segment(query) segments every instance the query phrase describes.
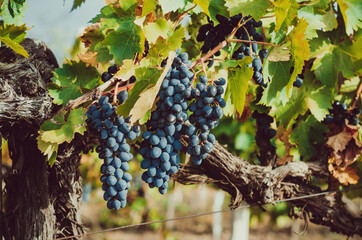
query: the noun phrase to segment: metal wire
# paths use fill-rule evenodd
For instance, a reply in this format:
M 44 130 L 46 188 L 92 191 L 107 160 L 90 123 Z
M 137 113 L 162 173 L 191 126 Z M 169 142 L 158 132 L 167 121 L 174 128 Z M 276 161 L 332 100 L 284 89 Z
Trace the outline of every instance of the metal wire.
M 107 232 L 119 230 L 132 228 L 142 226 L 158 223 L 163 223 L 171 221 L 175 221 L 193 218 L 220 213 L 231 211 L 238 210 L 255 206 L 257 206 L 260 204 L 247 204 L 239 207 L 235 209 L 228 208 L 226 209 L 198 214 L 190 215 L 179 217 L 161 220 L 155 221 L 151 221 L 135 224 L 128 225 L 96 231 L 77 235 L 70 236 L 58 238 L 55 239 L 58 240 L 62 240 L 69 239 L 77 237 L 82 237 L 82 236 L 98 234 Z M 320 196 L 333 193 L 342 192 L 347 192 L 353 190 L 362 189 L 362 187 L 357 187 L 353 188 L 345 189 L 330 191 L 323 192 L 307 195 L 301 196 L 285 199 L 275 201 L 272 203 L 277 203 L 286 202 L 303 199 L 306 199 Z

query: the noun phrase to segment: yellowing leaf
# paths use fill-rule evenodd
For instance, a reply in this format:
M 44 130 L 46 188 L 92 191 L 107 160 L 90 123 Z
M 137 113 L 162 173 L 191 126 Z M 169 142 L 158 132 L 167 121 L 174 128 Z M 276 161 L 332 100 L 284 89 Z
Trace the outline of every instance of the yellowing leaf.
M 159 18 L 153 23 L 149 23 L 145 26 L 144 27 L 144 34 L 147 40 L 152 43 L 154 44 L 159 37 L 161 37 L 165 40 L 168 36 L 168 34 L 171 30 L 172 32 L 172 27 L 173 25 L 171 21 L 163 18 Z
M 145 16 L 151 12 L 151 11 L 155 10 L 157 3 L 157 1 L 153 0 L 146 0 L 144 1 L 143 2 L 142 13 L 141 17 Z
M 79 109 L 74 109 L 70 112 L 68 117 L 65 123 L 60 128 L 46 131 L 42 130 L 39 131 L 40 140 L 51 143 L 60 144 L 64 142 L 71 142 L 71 141 L 74 137 L 75 133 L 79 133 L 82 134 L 86 131 L 85 124 L 85 109 L 83 108 L 77 108 Z M 59 113 L 64 115 L 64 112 Z
M 304 38 L 306 37 L 305 32 L 308 25 L 308 24 L 304 19 L 300 19 L 299 23 L 298 24 L 289 35 L 289 38 L 291 42 L 291 46 L 290 50 L 292 57 L 293 55 L 293 60 L 294 70 L 288 83 L 286 89 L 287 96 L 290 97 L 293 84 L 297 76 L 297 74 L 301 73 L 304 65 L 304 61 L 308 59 L 311 55 L 309 42 Z
M 138 99 L 133 107 L 130 112 L 130 122 L 133 123 L 137 121 L 143 117 L 152 107 L 164 78 L 171 67 L 173 61 L 175 56 L 175 52 L 170 52 L 167 61 L 166 66 L 161 75 L 154 86 L 149 88 L 145 90 L 140 94 Z
M 92 66 L 97 66 L 98 62 L 97 61 L 97 52 L 87 52 L 85 53 L 79 53 L 78 56 L 79 59 L 84 62 L 91 65 Z
M 275 32 L 278 32 L 284 22 L 285 22 L 285 27 L 288 27 L 296 15 L 297 13 L 298 4 L 293 0 L 278 0 L 273 3 L 273 4 L 275 8 L 276 19 Z
M 53 143 L 42 141 L 40 136 L 37 137 L 37 142 L 39 150 L 46 156 L 47 160 L 51 166 L 54 162 L 55 162 L 59 145 L 55 143 Z
M 362 13 L 362 5 L 360 0 L 337 0 L 340 9 L 346 26 L 346 31 L 347 35 L 351 35 L 355 29 L 357 32 L 358 28 L 362 28 L 362 17 L 361 19 Z
M 4 43 L 9 47 L 15 52 L 18 54 L 22 55 L 27 58 L 29 57 L 28 53 L 27 52 L 19 43 L 15 42 L 8 37 L 0 37 L 0 41 Z
M 210 16 L 209 9 L 208 11 L 209 5 L 209 1 L 207 0 L 194 0 L 193 3 L 199 5 L 204 11 L 206 15 Z
M 252 59 L 252 58 L 248 56 L 237 62 L 239 62 L 239 66 L 234 68 L 229 67 L 228 76 L 228 88 L 230 88 L 231 92 L 231 98 L 232 102 L 235 107 L 235 108 L 240 115 L 243 113 L 245 101 L 246 94 L 248 90 L 248 83 L 249 81 L 252 77 L 253 73 L 252 68 L 246 66 L 251 63 Z

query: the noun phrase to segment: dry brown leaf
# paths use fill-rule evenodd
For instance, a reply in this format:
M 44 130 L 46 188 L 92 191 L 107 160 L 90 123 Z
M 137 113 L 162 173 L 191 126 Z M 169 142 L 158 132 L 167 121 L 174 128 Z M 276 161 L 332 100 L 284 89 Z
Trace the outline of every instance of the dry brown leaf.
M 87 52 L 83 54 L 81 53 L 78 54 L 78 58 L 84 62 L 91 65 L 91 66 L 95 66 L 94 67 L 98 65 L 97 59 L 96 58 L 97 52 Z
M 353 137 L 351 133 L 344 131 L 341 132 L 333 136 L 330 136 L 326 144 L 336 152 L 343 151 L 346 147 L 349 142 Z
M 284 164 L 293 160 L 293 157 L 294 156 L 290 155 L 290 151 L 293 145 L 290 143 L 289 138 L 292 131 L 291 129 L 287 130 L 280 126 L 277 130 L 276 138 L 280 140 L 284 143 L 285 149 L 286 154 L 281 158 L 278 160 L 278 164 L 280 165 L 284 165 Z
M 329 164 L 328 168 L 330 172 L 333 176 L 336 179 L 342 184 L 346 185 L 351 184 L 357 184 L 359 179 L 359 177 L 357 174 L 358 169 L 353 168 L 348 166 L 344 168 L 340 168 L 337 166 L 333 166 L 333 164 Z

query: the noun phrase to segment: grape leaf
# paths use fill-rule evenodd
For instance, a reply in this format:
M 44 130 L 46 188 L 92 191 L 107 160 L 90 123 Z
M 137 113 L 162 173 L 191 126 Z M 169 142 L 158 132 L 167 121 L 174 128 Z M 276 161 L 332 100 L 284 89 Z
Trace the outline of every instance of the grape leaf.
M 144 17 L 145 16 L 154 10 L 155 10 L 157 3 L 157 1 L 153 0 L 147 0 L 143 2 L 142 12 L 141 17 Z
M 75 10 L 77 8 L 83 4 L 86 0 L 74 0 L 73 5 L 71 11 Z
M 279 102 L 274 104 L 276 109 L 274 113 L 271 113 L 276 116 L 276 120 L 286 129 L 287 129 L 291 126 L 292 120 L 296 119 L 299 115 L 305 114 L 308 109 L 308 107 L 306 101 L 305 96 L 302 91 L 297 91 L 289 100 L 284 106 L 281 102 Z
M 246 66 L 252 62 L 252 58 L 248 56 L 238 61 L 238 67 L 230 67 L 228 70 L 228 88 L 230 88 L 231 92 L 231 99 L 234 106 L 237 111 L 241 115 L 244 109 L 245 100 L 246 94 L 248 90 L 248 83 L 250 79 L 251 79 L 253 75 L 253 71 L 251 67 Z
M 332 164 L 329 164 L 328 167 L 329 172 L 332 174 L 334 178 L 338 180 L 341 184 L 345 185 L 352 184 L 357 184 L 360 178 L 357 173 L 358 169 L 354 168 L 348 166 L 344 168 L 341 168 Z
M 324 15 L 323 16 L 321 20 L 322 21 L 324 26 L 322 26 L 322 30 L 325 31 L 332 31 L 332 30 L 337 28 L 338 27 L 338 23 L 336 18 L 335 17 L 334 13 L 333 8 L 329 8 L 331 9 Z
M 322 22 L 324 16 L 320 14 L 319 13 L 320 10 L 315 8 L 315 6 L 305 6 L 298 10 L 298 17 L 300 18 L 304 18 L 308 24 L 308 25 L 305 32 L 307 40 L 308 39 L 318 37 L 316 30 L 318 30 L 326 28 L 326 26 L 323 21 Z
M 343 84 L 341 85 L 340 92 L 343 93 L 348 93 L 356 91 L 359 85 L 360 81 L 360 80 L 359 76 L 356 76 L 350 79 L 345 80 Z
M 199 5 L 203 10 L 206 15 L 210 16 L 209 9 L 208 11 L 209 5 L 209 1 L 207 0 L 193 0 L 193 3 Z
M 59 128 L 47 131 L 41 130 L 39 132 L 40 139 L 45 142 L 60 144 L 64 142 L 68 142 L 69 143 L 74 137 L 75 133 L 78 133 L 83 134 L 86 129 L 85 125 L 86 126 L 85 122 L 86 116 L 84 115 L 86 111 L 85 108 L 78 108 L 70 111 L 69 115 L 66 120 L 64 124 L 59 124 L 60 126 Z M 66 112 L 62 112 L 58 114 L 60 114 L 64 115 L 65 113 Z M 53 120 L 49 120 L 47 121 L 51 121 Z
M 225 5 L 225 0 L 211 0 L 209 4 L 209 8 L 208 8 L 210 15 L 210 17 L 214 20 L 216 20 L 216 14 L 220 14 L 224 16 L 228 16 L 228 9 Z
M 24 15 L 24 11 L 25 11 L 27 7 L 27 3 L 23 0 L 16 0 L 18 1 L 12 0 L 4 0 L 1 5 L 0 7 L 0 11 L 2 15 L 2 20 L 4 21 L 4 25 L 19 25 L 22 23 L 22 19 Z
M 301 89 L 305 92 L 306 96 L 307 105 L 311 112 L 318 121 L 322 121 L 329 112 L 328 109 L 331 108 L 331 102 L 332 102 L 334 98 L 332 93 L 331 90 L 326 87 L 317 88 L 316 86 L 304 84 L 303 85 Z
M 267 87 L 264 91 L 260 103 L 268 106 L 272 106 L 273 102 L 276 100 L 282 99 L 283 102 L 286 102 L 287 100 L 285 88 L 290 78 L 290 74 L 291 62 L 270 62 L 267 60 L 264 64 L 264 79 L 270 78 L 270 81 Z
M 50 96 L 54 99 L 53 103 L 65 105 L 68 101 L 79 97 L 85 93 L 89 90 L 94 88 L 99 84 L 98 73 L 94 67 L 88 66 L 84 62 L 69 61 L 65 64 L 64 64 L 62 68 L 57 68 L 54 72 L 54 76 L 52 79 L 53 84 L 48 87 Z
M 301 73 L 304 65 L 304 61 L 308 59 L 311 55 L 309 42 L 304 38 L 306 37 L 305 32 L 308 25 L 308 24 L 304 19 L 300 19 L 298 24 L 297 25 L 288 36 L 291 42 L 290 52 L 293 57 L 293 60 L 294 70 L 287 85 L 286 90 L 287 96 L 290 97 L 292 92 L 293 84 L 297 76 L 297 74 Z
M 98 63 L 97 60 L 97 52 L 89 52 L 89 51 L 85 53 L 80 53 L 77 55 L 80 60 L 95 67 L 95 65 L 96 67 Z
M 37 137 L 37 142 L 38 148 L 46 157 L 49 162 L 49 163 L 51 167 L 54 163 L 56 159 L 58 148 L 59 145 L 55 143 L 53 143 L 42 141 L 40 136 Z
M 266 12 L 266 11 L 269 6 L 271 6 L 271 2 L 268 0 L 252 0 L 254 1 L 246 0 L 239 1 L 234 0 L 228 1 L 227 1 L 229 6 L 233 6 L 230 10 L 231 17 L 240 13 L 242 13 L 244 17 L 250 15 L 254 17 L 254 19 L 258 20 L 267 13 Z
M 186 4 L 184 0 L 175 0 L 169 1 L 171 0 L 159 0 L 159 6 L 160 4 L 163 11 L 163 14 L 165 14 L 172 11 L 176 11 L 180 8 L 182 9 L 184 8 Z
M 314 52 L 311 56 L 311 58 L 316 58 L 314 62 L 311 70 L 313 70 L 318 80 L 322 81 L 322 84 L 330 88 L 334 88 L 336 86 L 338 78 L 338 73 L 341 72 L 345 78 L 352 78 L 354 74 L 353 73 L 353 65 L 351 56 L 339 47 L 331 44 L 322 43 L 324 44 Z
M 362 28 L 362 17 L 361 19 L 362 13 L 362 5 L 360 0 L 337 0 L 340 9 L 345 23 L 347 36 L 352 34 L 354 30 L 357 32 L 358 28 Z
M 12 25 L 6 25 L 5 27 L 1 26 L 0 27 L 0 37 L 5 37 L 9 38 L 13 41 L 17 43 L 21 43 L 25 38 L 26 34 L 26 30 L 27 30 L 31 29 L 25 26 L 27 25 L 24 24 L 20 26 Z
M 133 123 L 137 121 L 143 117 L 152 107 L 159 91 L 161 85 L 167 73 L 170 69 L 174 58 L 175 56 L 175 52 L 170 52 L 170 53 L 167 60 L 166 66 L 163 71 L 162 73 L 157 80 L 154 86 L 148 88 L 144 90 L 139 94 L 139 98 L 138 99 L 135 103 L 133 107 L 130 111 L 130 122 Z
M 290 136 L 290 142 L 298 147 L 299 153 L 303 156 L 303 160 L 308 160 L 318 152 L 318 148 L 319 144 L 324 144 L 324 133 L 328 131 L 328 129 L 325 124 L 320 123 L 317 119 L 310 115 L 305 121 L 299 122 L 297 127 L 292 132 Z
M 103 43 L 108 47 L 110 54 L 112 54 L 116 62 L 116 63 L 120 64 L 124 59 L 132 59 L 135 53 L 139 52 L 143 49 L 141 45 L 143 38 L 142 29 L 134 23 L 135 18 L 131 17 L 123 17 L 117 20 L 118 26 L 115 30 L 110 32 L 106 37 Z
M 154 44 L 158 38 L 159 37 L 163 37 L 161 38 L 166 39 L 168 37 L 168 33 L 172 31 L 173 24 L 172 23 L 170 20 L 167 20 L 163 18 L 159 18 L 153 23 L 149 23 L 145 26 L 144 27 L 144 34 L 146 38 L 149 42 Z
M 273 3 L 276 16 L 276 22 L 274 30 L 276 34 L 283 26 L 283 30 L 286 31 L 288 27 L 296 16 L 297 16 L 297 10 L 299 6 L 298 5 L 295 0 L 277 0 Z
M 129 96 L 127 100 L 121 105 L 117 108 L 117 114 L 118 114 L 122 116 L 128 116 L 130 113 L 131 109 L 132 109 L 139 98 L 140 94 L 146 89 L 150 86 L 154 85 L 157 81 L 162 72 L 162 70 L 155 68 L 144 67 L 140 67 L 135 69 L 135 76 L 137 80 L 132 88 L 129 92 Z
M 267 58 L 269 59 L 267 60 L 274 62 L 285 61 L 289 61 L 290 59 L 290 53 L 289 48 L 285 45 L 281 46 L 271 48 L 271 50 Z
M 1 37 L 0 35 L 0 41 L 4 43 L 9 47 L 16 53 L 21 55 L 27 58 L 29 57 L 28 52 L 18 43 L 14 41 L 8 37 Z
M 185 36 L 184 28 L 180 28 L 178 29 L 172 33 L 173 34 L 166 39 L 164 39 L 158 38 L 155 45 L 149 51 L 151 56 L 156 58 L 160 56 L 161 54 L 161 56 L 166 58 L 168 55 L 170 51 L 174 51 L 182 46 L 182 41 Z

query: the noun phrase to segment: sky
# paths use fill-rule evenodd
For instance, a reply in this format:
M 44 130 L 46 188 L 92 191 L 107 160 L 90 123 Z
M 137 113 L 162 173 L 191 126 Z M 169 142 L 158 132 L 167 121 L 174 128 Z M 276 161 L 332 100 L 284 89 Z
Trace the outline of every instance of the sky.
M 77 37 L 80 36 L 85 26 L 89 25 L 88 22 L 99 13 L 101 8 L 105 5 L 103 0 L 88 0 L 75 10 L 70 12 L 74 0 L 33 0 L 28 2 L 28 7 L 24 15 L 23 22 L 27 24 L 28 27 L 34 27 L 27 32 L 27 37 L 39 39 L 45 42 L 54 53 L 60 65 L 64 62 L 64 58 L 70 56 L 70 51 Z

